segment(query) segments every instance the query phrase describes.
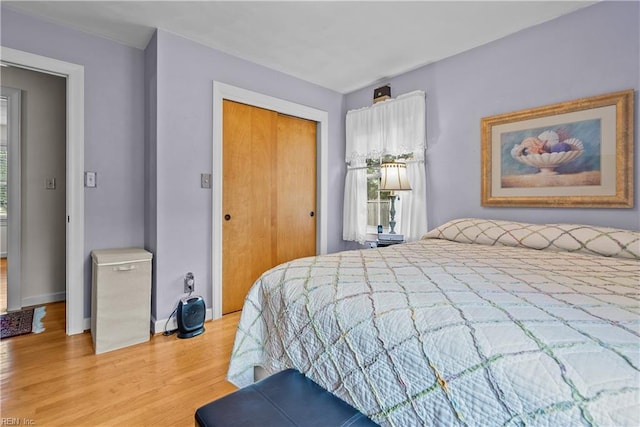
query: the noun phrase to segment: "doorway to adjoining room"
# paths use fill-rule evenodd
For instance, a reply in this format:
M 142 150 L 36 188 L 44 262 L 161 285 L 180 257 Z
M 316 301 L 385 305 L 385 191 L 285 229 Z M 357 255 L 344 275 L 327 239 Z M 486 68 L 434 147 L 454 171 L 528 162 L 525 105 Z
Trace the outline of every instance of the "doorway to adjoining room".
M 66 78 L 54 75 L 3 64 L 0 70 L 3 85 L 0 100 L 0 122 L 2 126 L 0 148 L 0 269 L 0 309 L 4 312 L 66 300 L 66 127 Z

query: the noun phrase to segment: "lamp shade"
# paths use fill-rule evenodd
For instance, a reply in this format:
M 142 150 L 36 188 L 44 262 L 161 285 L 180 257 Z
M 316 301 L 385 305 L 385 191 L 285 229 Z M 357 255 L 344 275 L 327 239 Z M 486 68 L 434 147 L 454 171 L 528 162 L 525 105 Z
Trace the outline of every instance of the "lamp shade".
M 385 163 L 381 164 L 381 176 L 380 191 L 396 191 L 411 190 L 411 187 L 407 177 L 406 168 L 406 163 L 402 162 L 394 162 L 390 163 Z

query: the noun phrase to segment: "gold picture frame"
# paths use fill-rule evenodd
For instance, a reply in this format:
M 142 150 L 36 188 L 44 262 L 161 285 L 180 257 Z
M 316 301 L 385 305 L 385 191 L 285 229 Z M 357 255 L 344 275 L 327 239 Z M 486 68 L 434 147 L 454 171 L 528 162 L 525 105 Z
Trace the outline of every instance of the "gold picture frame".
M 487 117 L 481 119 L 482 165 L 481 204 L 488 207 L 569 207 L 592 208 L 633 208 L 634 160 L 634 89 L 622 91 Z

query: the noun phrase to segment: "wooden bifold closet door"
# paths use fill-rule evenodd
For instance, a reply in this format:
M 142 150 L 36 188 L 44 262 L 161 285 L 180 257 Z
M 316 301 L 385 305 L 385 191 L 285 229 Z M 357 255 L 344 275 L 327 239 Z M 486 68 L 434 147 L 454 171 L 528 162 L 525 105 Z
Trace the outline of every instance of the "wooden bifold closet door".
M 316 122 L 281 114 L 273 111 L 231 101 L 223 100 L 223 203 L 222 310 L 223 314 L 240 310 L 249 288 L 262 273 L 274 266 L 293 259 L 316 254 Z

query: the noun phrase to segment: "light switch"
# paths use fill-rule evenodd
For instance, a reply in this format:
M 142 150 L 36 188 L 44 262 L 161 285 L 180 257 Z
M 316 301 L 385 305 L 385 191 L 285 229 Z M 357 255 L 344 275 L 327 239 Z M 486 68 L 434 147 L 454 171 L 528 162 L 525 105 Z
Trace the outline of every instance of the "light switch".
M 201 188 L 211 188 L 211 174 L 202 173 L 201 176 Z
M 91 188 L 95 188 L 97 185 L 97 173 L 95 172 L 85 172 L 85 187 Z
M 45 189 L 50 190 L 52 190 L 56 188 L 56 179 L 52 177 L 49 177 L 45 179 Z

